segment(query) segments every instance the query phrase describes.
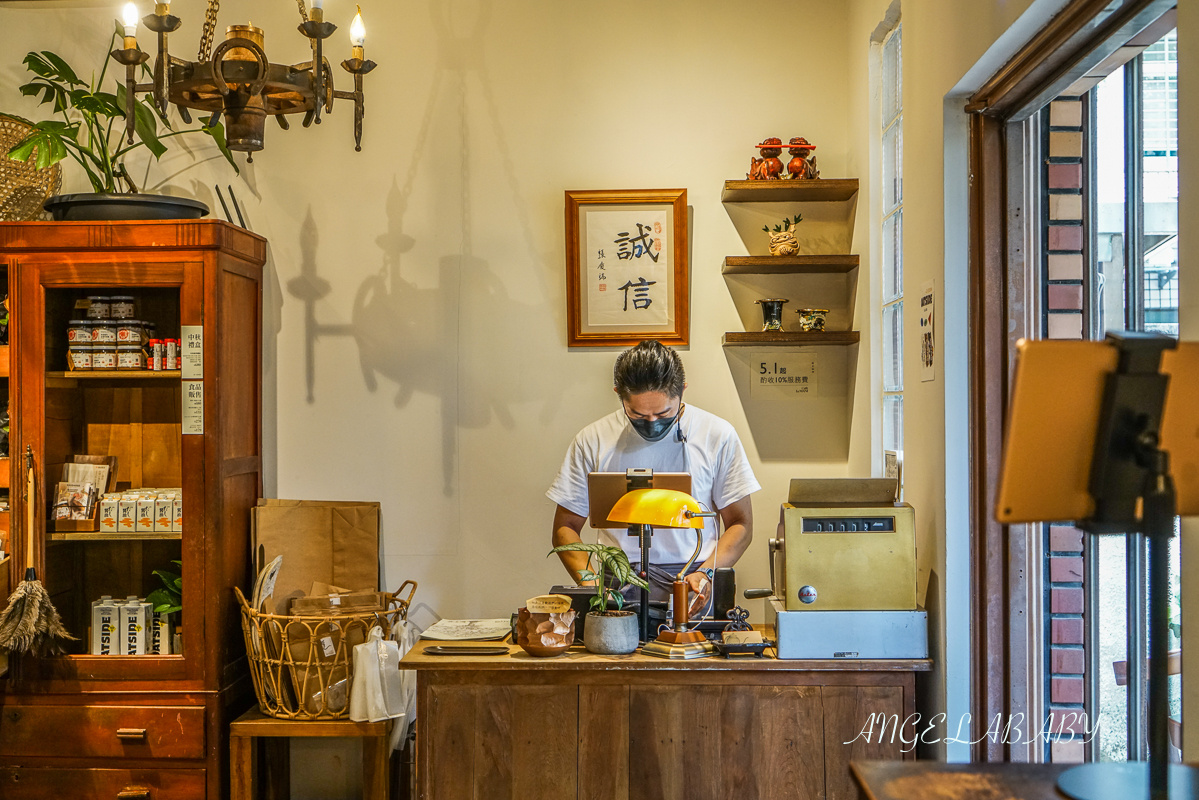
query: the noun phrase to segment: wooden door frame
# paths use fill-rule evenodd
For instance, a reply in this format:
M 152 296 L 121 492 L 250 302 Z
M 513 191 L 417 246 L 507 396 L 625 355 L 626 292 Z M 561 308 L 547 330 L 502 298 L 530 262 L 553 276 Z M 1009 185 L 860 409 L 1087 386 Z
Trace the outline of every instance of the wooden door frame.
M 1006 154 L 1023 143 L 1011 139 L 1022 134 L 1022 126 L 1012 124 L 1030 116 L 1175 5 L 1175 0 L 1126 0 L 1115 6 L 1108 0 L 1072 0 L 970 98 L 964 110 L 971 115 L 969 134 L 969 313 L 971 583 L 971 712 L 973 727 L 972 762 L 1010 761 L 1010 746 L 982 736 L 991 720 L 1009 715 L 1012 666 L 1008 619 L 1009 602 L 1008 530 L 992 518 L 1001 460 L 1002 434 L 1010 378 L 1008 268 L 1007 254 L 1011 238 L 1022 234 L 1008 229 L 1009 207 L 1023 199 L 1009 196 L 1010 183 Z

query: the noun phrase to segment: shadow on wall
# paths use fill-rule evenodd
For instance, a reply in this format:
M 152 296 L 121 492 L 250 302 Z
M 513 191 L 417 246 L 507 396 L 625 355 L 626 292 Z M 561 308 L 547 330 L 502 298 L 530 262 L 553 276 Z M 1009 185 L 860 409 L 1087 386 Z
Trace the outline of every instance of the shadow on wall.
M 364 385 L 373 393 L 381 383 L 395 383 L 394 406 L 401 410 L 418 392 L 439 398 L 443 449 L 442 464 L 444 495 L 454 493 L 459 428 L 485 428 L 495 417 L 506 429 L 516 427 L 511 404 L 531 400 L 542 402 L 541 420 L 551 417 L 560 404 L 564 385 L 548 389 L 518 377 L 511 368 L 513 342 L 474 333 L 491 320 L 529 320 L 544 312 L 538 307 L 513 300 L 488 261 L 473 254 L 471 168 L 478 168 L 469 149 L 473 137 L 485 136 L 501 154 L 482 163 L 499 166 L 512 195 L 508 204 L 486 198 L 487 209 L 506 208 L 522 232 L 528 264 L 540 264 L 519 183 L 483 63 L 486 25 L 492 4 L 482 1 L 468 36 L 454 35 L 444 4 L 432 5 L 440 57 L 402 187 L 394 177 L 386 201 L 386 230 L 373 241 L 381 252 L 380 269 L 357 288 L 349 324 L 327 325 L 317 320 L 316 305 L 331 292 L 331 284 L 320 275 L 319 227 L 310 208 L 300 230 L 300 275 L 287 282 L 287 292 L 304 303 L 306 391 L 308 403 L 315 402 L 317 341 L 323 337 L 348 336 L 356 341 Z M 432 271 L 411 255 L 417 241 L 404 231 L 404 221 L 421 163 L 428 156 L 431 137 L 438 143 L 458 138 L 462 157 L 457 219 L 446 219 L 462 233 L 454 252 L 438 256 L 435 286 L 423 289 L 403 274 L 426 276 Z M 459 93 L 458 113 L 451 124 L 435 131 L 434 110 L 442 93 Z M 487 110 L 487 130 L 471 132 L 468 125 L 467 102 L 478 102 Z M 533 270 L 537 280 L 544 280 L 544 271 Z

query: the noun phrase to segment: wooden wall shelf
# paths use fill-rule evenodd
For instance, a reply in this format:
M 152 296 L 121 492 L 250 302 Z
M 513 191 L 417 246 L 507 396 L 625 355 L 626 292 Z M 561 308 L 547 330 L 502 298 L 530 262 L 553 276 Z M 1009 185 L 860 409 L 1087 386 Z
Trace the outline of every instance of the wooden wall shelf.
M 843 202 L 852 199 L 858 191 L 858 179 L 773 180 L 769 181 L 751 180 L 726 180 L 721 198 L 722 203 L 750 202 Z
M 858 255 L 801 255 L 797 256 L 725 256 L 722 275 L 804 274 L 846 273 L 858 268 L 860 259 Z
M 724 335 L 723 346 L 777 346 L 798 347 L 821 346 L 844 346 L 859 344 L 860 334 L 856 331 L 818 333 L 812 332 L 763 331 L 749 331 L 745 332 L 728 332 Z

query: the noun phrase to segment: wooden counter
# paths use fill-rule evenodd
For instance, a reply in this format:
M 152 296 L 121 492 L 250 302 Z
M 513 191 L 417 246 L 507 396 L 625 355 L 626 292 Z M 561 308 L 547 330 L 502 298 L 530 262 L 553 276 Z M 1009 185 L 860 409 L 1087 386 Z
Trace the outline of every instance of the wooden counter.
M 854 740 L 873 714 L 897 715 L 901 721 L 914 712 L 915 672 L 930 670 L 930 660 L 800 660 L 709 658 L 678 662 L 641 655 L 597 656 L 578 648 L 551 659 L 532 658 L 513 644 L 503 656 L 431 656 L 425 647 L 447 643 L 422 641 L 405 656 L 400 666 L 418 671 L 417 749 L 418 797 L 433 800 L 480 797 L 528 800 L 659 798 L 742 798 L 854 800 L 857 795 L 848 767 L 850 759 L 910 759 L 898 737 L 886 742 Z

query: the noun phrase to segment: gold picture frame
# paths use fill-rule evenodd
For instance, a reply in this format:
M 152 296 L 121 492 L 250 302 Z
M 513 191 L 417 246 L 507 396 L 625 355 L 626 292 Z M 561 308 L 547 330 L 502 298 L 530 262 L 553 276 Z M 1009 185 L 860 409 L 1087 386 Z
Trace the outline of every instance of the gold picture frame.
M 647 338 L 669 345 L 689 345 L 689 285 L 687 199 L 686 189 L 565 191 L 568 346 L 629 346 Z

